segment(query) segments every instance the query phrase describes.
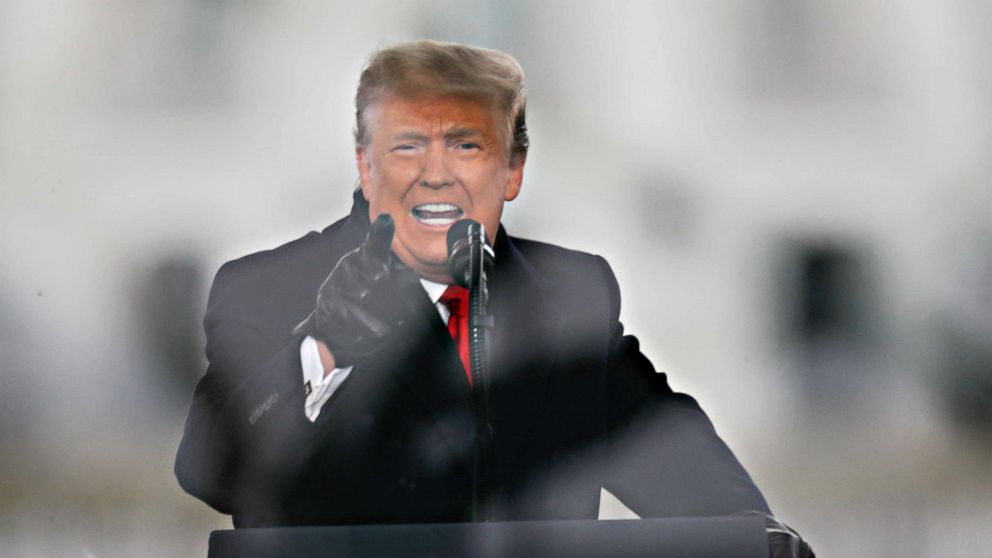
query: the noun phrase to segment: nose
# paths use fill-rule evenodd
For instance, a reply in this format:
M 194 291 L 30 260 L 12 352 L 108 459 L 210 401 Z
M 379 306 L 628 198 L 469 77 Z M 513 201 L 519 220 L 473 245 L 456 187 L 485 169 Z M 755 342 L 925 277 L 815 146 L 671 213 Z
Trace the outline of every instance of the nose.
M 451 185 L 453 181 L 446 156 L 446 151 L 443 146 L 431 145 L 428 149 L 425 155 L 419 184 L 426 187 L 434 189 L 439 189 Z

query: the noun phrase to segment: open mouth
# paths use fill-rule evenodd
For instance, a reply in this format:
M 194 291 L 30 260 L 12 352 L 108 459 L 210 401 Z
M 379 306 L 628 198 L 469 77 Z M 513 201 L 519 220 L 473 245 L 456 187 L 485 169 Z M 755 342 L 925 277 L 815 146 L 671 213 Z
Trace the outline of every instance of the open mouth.
M 420 223 L 433 226 L 442 226 L 451 224 L 460 219 L 463 215 L 462 209 L 454 205 L 446 203 L 431 203 L 416 206 L 410 211 L 414 218 Z

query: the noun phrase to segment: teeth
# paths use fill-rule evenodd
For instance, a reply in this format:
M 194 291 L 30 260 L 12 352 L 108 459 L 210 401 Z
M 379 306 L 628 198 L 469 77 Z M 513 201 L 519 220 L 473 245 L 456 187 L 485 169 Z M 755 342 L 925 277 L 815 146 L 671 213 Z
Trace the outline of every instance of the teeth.
M 461 211 L 458 207 L 452 204 L 442 203 L 431 203 L 429 204 L 423 204 L 414 208 L 415 211 L 438 212 Z
M 452 204 L 444 203 L 430 203 L 420 205 L 413 208 L 411 212 L 415 219 L 423 224 L 439 226 L 447 225 L 456 221 L 463 215 L 463 211 L 458 207 Z
M 417 217 L 418 222 L 429 225 L 441 226 L 453 223 L 457 220 L 453 218 L 429 218 Z

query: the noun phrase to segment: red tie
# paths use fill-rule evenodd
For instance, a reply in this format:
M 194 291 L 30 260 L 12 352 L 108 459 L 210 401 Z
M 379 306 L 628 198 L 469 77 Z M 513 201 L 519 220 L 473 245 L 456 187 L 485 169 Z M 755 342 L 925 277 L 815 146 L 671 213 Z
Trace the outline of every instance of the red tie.
M 469 351 L 468 311 L 469 301 L 469 292 L 466 288 L 456 285 L 450 285 L 442 295 L 439 301 L 449 309 L 450 315 L 447 325 L 448 330 L 458 347 L 458 351 L 470 385 L 472 384 L 470 352 Z

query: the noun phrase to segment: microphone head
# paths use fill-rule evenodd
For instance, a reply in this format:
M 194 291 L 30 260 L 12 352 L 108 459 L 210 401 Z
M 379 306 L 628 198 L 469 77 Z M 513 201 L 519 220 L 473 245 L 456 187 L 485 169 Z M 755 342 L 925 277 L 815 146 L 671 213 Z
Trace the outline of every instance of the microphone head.
M 468 240 L 471 234 L 483 228 L 481 224 L 471 219 L 463 219 L 454 223 L 449 229 L 447 233 L 447 242 L 449 258 L 453 251 L 453 247 L 461 240 Z
M 480 242 L 485 244 L 486 239 L 484 226 L 476 221 L 469 219 L 464 219 L 452 224 L 447 234 L 447 240 L 450 274 L 457 284 L 469 289 L 470 279 L 470 255 L 473 242 Z

